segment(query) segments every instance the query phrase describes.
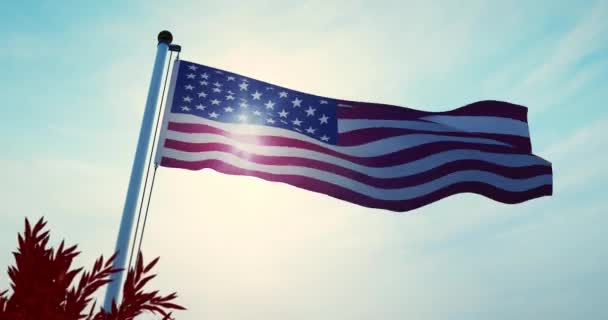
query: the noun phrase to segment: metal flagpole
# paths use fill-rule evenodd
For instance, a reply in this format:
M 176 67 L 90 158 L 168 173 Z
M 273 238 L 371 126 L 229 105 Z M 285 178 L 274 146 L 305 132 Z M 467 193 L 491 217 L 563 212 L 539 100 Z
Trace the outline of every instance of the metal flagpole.
M 147 98 L 137 146 L 129 183 L 119 231 L 116 246 L 117 255 L 113 263 L 113 268 L 119 268 L 124 270 L 113 274 L 107 288 L 104 305 L 104 310 L 108 311 L 111 310 L 112 302 L 118 299 L 122 282 L 123 274 L 128 271 L 126 263 L 134 217 L 135 215 L 145 166 L 147 150 L 148 150 L 154 122 L 154 116 L 156 113 L 158 98 L 167 54 L 171 43 L 173 39 L 172 34 L 168 31 L 161 31 L 158 36 L 158 43 L 156 56 Z

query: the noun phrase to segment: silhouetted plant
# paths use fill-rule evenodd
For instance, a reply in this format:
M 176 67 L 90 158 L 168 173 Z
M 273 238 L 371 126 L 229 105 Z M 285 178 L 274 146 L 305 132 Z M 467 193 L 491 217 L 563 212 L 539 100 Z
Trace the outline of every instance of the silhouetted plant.
M 144 286 L 156 276 L 148 274 L 160 258 L 155 259 L 144 267 L 143 255 L 139 252 L 135 267 L 129 270 L 123 288 L 123 294 L 120 304 L 113 303 L 111 310 L 100 308 L 95 312 L 96 301 L 92 303 L 87 314 L 83 312 L 91 304 L 92 296 L 96 291 L 109 283 L 111 274 L 122 270 L 111 268 L 116 255 L 114 255 L 104 262 L 103 255 L 98 258 L 90 272 L 83 272 L 77 285 L 70 287 L 75 278 L 83 269 L 70 269 L 73 260 L 78 254 L 76 245 L 66 248 L 63 240 L 56 250 L 47 247 L 50 236 L 49 231 L 42 231 L 47 224 L 42 217 L 32 228 L 28 220 L 25 220 L 25 231 L 23 235 L 18 234 L 18 250 L 14 253 L 15 265 L 8 268 L 8 273 L 11 283 L 12 295 L 8 296 L 8 290 L 0 292 L 0 320 L 75 320 L 79 319 L 94 320 L 130 320 L 146 311 L 162 315 L 164 320 L 172 319 L 169 310 L 186 310 L 181 306 L 171 302 L 177 297 L 176 292 L 162 297 L 156 291 L 144 291 Z

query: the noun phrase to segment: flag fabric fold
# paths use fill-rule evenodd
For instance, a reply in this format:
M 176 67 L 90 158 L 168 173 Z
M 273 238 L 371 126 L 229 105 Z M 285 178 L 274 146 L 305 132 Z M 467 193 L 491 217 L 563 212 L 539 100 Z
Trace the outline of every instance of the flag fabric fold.
M 457 193 L 476 193 L 500 202 L 513 204 L 552 194 L 552 164 L 533 154 L 527 121 L 527 108 L 502 101 L 480 101 L 446 112 L 428 112 L 397 106 L 340 100 L 308 94 L 260 81 L 234 73 L 186 61 L 179 61 L 175 67 L 157 153 L 157 161 L 161 166 L 193 170 L 208 168 L 227 174 L 252 176 L 271 181 L 281 182 L 367 207 L 399 211 L 409 211 Z

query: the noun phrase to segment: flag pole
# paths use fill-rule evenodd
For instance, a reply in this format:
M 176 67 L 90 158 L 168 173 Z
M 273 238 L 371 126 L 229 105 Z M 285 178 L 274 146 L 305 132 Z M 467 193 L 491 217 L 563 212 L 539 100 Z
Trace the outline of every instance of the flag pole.
M 173 38 L 171 33 L 165 30 L 158 33 L 158 40 L 157 51 L 140 131 L 126 197 L 119 231 L 116 244 L 116 249 L 117 255 L 113 263 L 113 268 L 119 268 L 125 270 L 113 274 L 107 288 L 104 304 L 104 310 L 110 311 L 112 306 L 112 302 L 118 299 L 122 282 L 123 275 L 127 270 L 127 257 L 131 234 L 144 172 L 146 160 L 146 155 L 149 148 L 150 138 L 153 130 L 154 116 L 156 113 L 160 88 L 168 51 Z

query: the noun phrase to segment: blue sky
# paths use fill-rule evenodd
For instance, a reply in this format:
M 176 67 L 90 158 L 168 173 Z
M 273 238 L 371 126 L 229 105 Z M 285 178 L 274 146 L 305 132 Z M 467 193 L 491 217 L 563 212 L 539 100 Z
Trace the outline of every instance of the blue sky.
M 215 173 L 160 169 L 143 249 L 147 257 L 161 256 L 155 285 L 166 292 L 176 290 L 188 311 L 179 313 L 179 319 L 539 319 L 607 318 L 608 256 L 607 242 L 608 206 L 603 189 L 608 175 L 608 112 L 605 108 L 608 94 L 608 1 L 470 1 L 325 1 L 205 2 L 107 1 L 91 3 L 40 1 L 35 4 L 0 3 L 0 28 L 4 34 L 0 52 L 1 142 L 0 171 L 0 269 L 9 266 L 24 217 L 46 216 L 56 238 L 79 244 L 83 253 L 76 263 L 91 266 L 96 255 L 113 251 L 151 71 L 158 31 L 168 28 L 183 47 L 182 58 L 239 73 L 306 92 L 346 99 L 380 102 L 430 110 L 445 110 L 483 99 L 504 100 L 528 106 L 534 153 L 553 162 L 555 195 L 514 206 L 499 204 L 477 195 L 457 195 L 407 214 L 371 210 L 284 185 Z M 0 273 L 0 288 L 9 286 L 5 275 Z

